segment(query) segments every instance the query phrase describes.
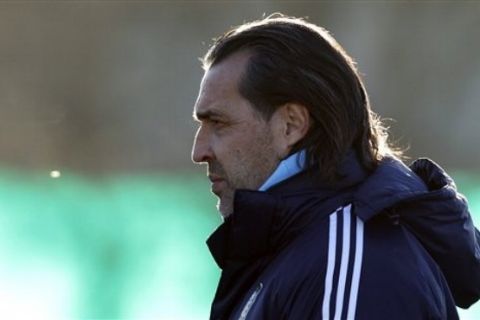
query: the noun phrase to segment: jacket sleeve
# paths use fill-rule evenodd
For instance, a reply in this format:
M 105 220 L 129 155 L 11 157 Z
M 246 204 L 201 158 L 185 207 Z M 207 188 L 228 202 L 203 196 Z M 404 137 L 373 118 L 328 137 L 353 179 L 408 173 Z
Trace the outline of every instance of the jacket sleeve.
M 441 269 L 446 279 L 456 304 L 460 307 L 467 308 L 477 301 L 480 297 L 480 233 L 474 226 L 468 207 L 466 199 L 457 192 L 454 182 L 439 166 L 427 159 L 421 159 L 413 163 L 411 167 L 414 172 L 422 178 L 428 187 L 429 191 L 401 205 L 397 212 L 405 225 L 413 232 Z

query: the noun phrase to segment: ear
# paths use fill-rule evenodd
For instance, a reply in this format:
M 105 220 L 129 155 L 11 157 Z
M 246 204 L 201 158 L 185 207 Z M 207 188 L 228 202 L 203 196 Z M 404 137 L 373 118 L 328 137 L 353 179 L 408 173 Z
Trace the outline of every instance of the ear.
M 275 145 L 277 153 L 283 158 L 283 157 L 287 156 L 295 144 L 305 137 L 310 127 L 310 115 L 307 108 L 304 105 L 296 103 L 287 103 L 277 109 L 273 115 L 271 120 L 274 121 L 275 137 L 276 142 Z

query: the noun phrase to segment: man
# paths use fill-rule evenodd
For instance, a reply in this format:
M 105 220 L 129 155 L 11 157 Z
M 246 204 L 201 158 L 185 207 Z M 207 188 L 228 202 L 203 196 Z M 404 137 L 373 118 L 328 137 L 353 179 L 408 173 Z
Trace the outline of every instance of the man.
M 208 245 L 222 273 L 211 311 L 212 319 L 458 319 L 455 305 L 468 308 L 480 296 L 480 257 L 479 234 L 473 225 L 464 198 L 456 192 L 454 183 L 442 169 L 427 159 L 416 160 L 409 169 L 397 158 L 398 153 L 388 146 L 386 132 L 370 107 L 366 92 L 353 61 L 324 29 L 299 19 L 281 16 L 271 17 L 235 28 L 217 39 L 204 58 L 205 73 L 194 109 L 194 117 L 200 122 L 191 157 L 196 163 L 207 163 L 213 193 L 219 197 L 218 208 L 225 221 L 209 238 Z

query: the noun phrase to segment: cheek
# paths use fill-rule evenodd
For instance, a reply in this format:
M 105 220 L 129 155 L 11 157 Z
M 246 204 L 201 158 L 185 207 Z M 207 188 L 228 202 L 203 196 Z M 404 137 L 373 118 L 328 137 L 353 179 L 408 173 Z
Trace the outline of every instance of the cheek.
M 215 154 L 215 160 L 219 166 L 223 169 L 223 174 L 227 179 L 231 188 L 242 187 L 252 187 L 268 175 L 275 164 L 275 154 L 272 144 L 272 132 L 267 128 L 252 124 L 230 133 L 228 135 L 218 136 L 212 139 L 212 147 Z
M 225 176 L 228 180 L 237 173 L 236 172 L 244 157 L 243 153 L 244 151 L 244 146 L 239 145 L 234 136 L 229 136 L 217 137 L 212 138 L 211 142 L 212 152 L 214 155 L 213 166 L 217 168 L 217 172 Z
M 271 132 L 267 130 L 263 130 L 260 132 L 252 130 L 249 134 L 244 134 L 242 141 L 235 150 L 234 155 L 234 160 L 237 164 L 238 170 L 250 176 L 258 174 L 263 175 L 275 165 L 277 158 L 272 143 L 272 137 Z
M 227 139 L 223 139 L 217 142 L 214 146 L 216 161 L 221 168 L 229 183 L 233 187 L 242 185 L 246 175 L 248 175 L 249 167 L 248 165 L 251 161 L 252 155 L 252 143 L 245 141 L 245 139 L 233 139 L 236 137 L 230 137 Z

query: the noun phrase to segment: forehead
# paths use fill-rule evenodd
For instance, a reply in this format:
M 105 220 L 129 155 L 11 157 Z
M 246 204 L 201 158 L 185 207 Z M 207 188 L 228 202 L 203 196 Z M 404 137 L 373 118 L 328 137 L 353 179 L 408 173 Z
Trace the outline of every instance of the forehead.
M 246 52 L 240 52 L 231 55 L 221 62 L 208 69 L 205 73 L 200 86 L 200 91 L 194 109 L 194 115 L 214 111 L 230 112 L 232 108 L 227 107 L 233 103 L 237 104 L 242 102 L 248 103 L 240 94 L 238 90 L 238 85 L 247 64 L 250 55 Z

